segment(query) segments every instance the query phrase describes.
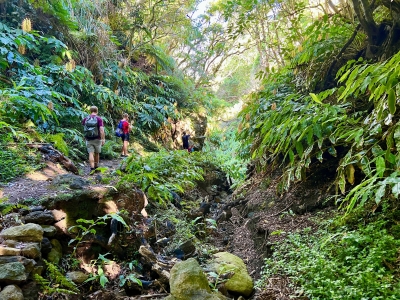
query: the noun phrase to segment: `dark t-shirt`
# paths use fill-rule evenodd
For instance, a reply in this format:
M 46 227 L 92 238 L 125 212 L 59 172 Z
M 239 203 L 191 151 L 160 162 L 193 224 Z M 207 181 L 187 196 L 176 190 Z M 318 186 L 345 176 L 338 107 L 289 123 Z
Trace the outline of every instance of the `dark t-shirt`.
M 182 137 L 183 147 L 184 149 L 188 149 L 189 147 L 189 139 L 190 135 L 183 135 Z
M 85 136 L 86 140 L 92 140 L 101 139 L 100 132 L 100 127 L 104 127 L 104 126 L 102 118 L 96 115 L 98 126 L 99 135 L 98 137 L 94 137 L 90 138 L 86 137 Z M 85 117 L 82 121 L 82 125 L 84 125 L 88 117 Z

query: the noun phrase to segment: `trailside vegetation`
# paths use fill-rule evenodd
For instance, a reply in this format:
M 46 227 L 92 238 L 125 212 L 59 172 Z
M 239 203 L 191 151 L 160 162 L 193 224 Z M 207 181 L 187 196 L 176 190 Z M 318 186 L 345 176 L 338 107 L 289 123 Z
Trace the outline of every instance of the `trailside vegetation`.
M 150 136 L 156 137 L 159 130 L 170 127 L 182 118 L 182 111 L 189 111 L 204 105 L 203 100 L 205 93 L 193 93 L 194 83 L 175 68 L 175 62 L 162 46 L 162 41 L 154 36 L 149 40 L 142 25 L 136 24 L 134 32 L 128 30 L 128 25 L 112 23 L 119 18 L 127 22 L 138 21 L 137 17 L 125 16 L 122 3 L 108 3 L 116 9 L 109 11 L 87 1 L 30 1 L 6 1 L 0 5 L 0 146 L 10 152 L 10 141 L 15 143 L 14 148 L 22 147 L 23 143 L 40 142 L 52 142 L 57 149 L 74 159 L 79 160 L 86 157 L 80 122 L 92 104 L 98 106 L 100 115 L 104 117 L 107 139 L 112 140 L 114 126 L 124 111 L 135 118 L 134 136 L 141 140 L 145 140 Z M 3 174 L 1 182 L 22 174 L 16 170 L 12 175 Z M 114 144 L 110 141 L 106 148 L 112 149 Z M 153 20 L 153 16 L 146 16 L 147 21 Z M 106 16 L 111 17 L 107 23 Z M 155 29 L 154 34 L 161 32 Z M 142 8 L 135 6 L 138 11 Z M 170 9 L 177 9 L 176 5 Z M 161 21 L 160 15 L 157 20 Z
M 135 118 L 135 138 L 156 141 L 160 131 L 172 128 L 193 110 L 209 116 L 220 114 L 220 110 L 239 98 L 236 93 L 248 93 L 237 130 L 211 132 L 205 147 L 207 154 L 160 150 L 157 144 L 152 155 L 127 159 L 118 188 L 135 185 L 147 193 L 150 199 L 165 204 L 172 199 L 172 192 L 180 193 L 194 186 L 202 178 L 204 164 L 219 164 L 237 186 L 245 180 L 244 162 L 252 161 L 260 174 L 277 169 L 282 172 L 276 193 L 281 195 L 322 169 L 334 173 L 334 179 L 326 193 L 341 210 L 339 217 L 318 224 L 319 229 L 315 234 L 310 230 L 289 234 L 282 244 L 273 246 L 274 255 L 267 259 L 263 279 L 258 286 L 263 289 L 269 277 L 278 275 L 290 279 L 299 296 L 320 299 L 352 298 L 399 299 L 399 240 L 400 148 L 400 113 L 397 107 L 400 93 L 400 1 L 343 0 L 339 1 L 245 0 L 215 0 L 199 18 L 192 15 L 199 1 L 69 0 L 0 0 L 0 182 L 4 183 L 37 167 L 40 158 L 24 147 L 30 142 L 52 142 L 58 150 L 76 160 L 86 157 L 80 123 L 91 105 L 99 106 L 99 115 L 104 116 L 107 138 L 113 137 L 113 127 L 124 111 Z M 48 295 L 68 287 L 72 292 L 77 291 L 54 266 L 48 264 L 50 281 L 37 276 L 38 281 Z M 194 230 L 206 232 L 207 220 L 195 226 L 196 220 L 192 223 Z M 94 277 L 106 285 L 102 268 Z M 116 143 L 109 142 L 104 148 L 109 156 Z M 216 98 L 211 88 L 214 84 L 218 95 L 229 99 Z
M 326 199 L 334 199 L 341 210 L 342 226 L 330 227 L 320 225 L 320 231 L 316 234 L 304 232 L 289 235 L 284 243 L 275 247 L 273 257 L 267 259 L 263 287 L 269 278 L 277 274 L 290 278 L 299 294 L 315 299 L 357 298 L 394 299 L 399 297 L 397 225 L 400 188 L 399 164 L 400 158 L 399 112 L 398 108 L 400 47 L 398 40 L 399 25 L 397 15 L 398 3 L 362 1 L 342 1 L 338 4 L 321 5 L 318 10 L 305 0 L 295 4 L 290 1 L 283 1 L 278 5 L 269 2 L 229 1 L 225 5 L 226 15 L 238 18 L 238 26 L 232 25 L 232 31 L 238 34 L 252 30 L 247 21 L 258 24 L 268 36 L 272 31 L 284 46 L 272 45 L 270 52 L 260 53 L 266 59 L 264 72 L 260 73 L 261 88 L 249 95 L 244 108 L 240 114 L 241 122 L 237 139 L 242 142 L 241 157 L 252 160 L 261 173 L 277 168 L 283 172 L 276 190 L 279 195 L 290 191 L 293 186 L 306 181 L 319 169 L 334 174 L 334 179 L 326 193 Z M 257 17 L 260 8 L 266 9 L 275 22 L 267 23 Z M 287 27 L 278 28 L 274 25 L 286 19 L 295 27 L 290 31 L 297 34 L 285 35 Z M 380 29 L 389 24 L 384 34 Z M 382 34 L 378 40 L 376 35 L 378 31 Z M 250 8 L 250 14 L 244 12 L 246 8 Z

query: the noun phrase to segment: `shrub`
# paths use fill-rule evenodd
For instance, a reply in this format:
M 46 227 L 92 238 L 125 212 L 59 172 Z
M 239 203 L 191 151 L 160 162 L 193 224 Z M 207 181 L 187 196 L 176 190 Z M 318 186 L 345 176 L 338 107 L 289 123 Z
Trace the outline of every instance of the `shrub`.
M 321 230 L 315 235 L 311 235 L 307 230 L 289 235 L 286 241 L 274 249 L 274 255 L 270 258 L 266 259 L 263 274 L 264 279 L 277 274 L 290 277 L 295 285 L 302 289 L 307 296 L 312 299 L 399 299 L 400 295 L 399 264 L 399 257 L 400 241 L 392 236 L 386 228 L 388 223 L 380 219 L 365 226 L 363 224 L 353 229 L 343 226 L 333 230 Z

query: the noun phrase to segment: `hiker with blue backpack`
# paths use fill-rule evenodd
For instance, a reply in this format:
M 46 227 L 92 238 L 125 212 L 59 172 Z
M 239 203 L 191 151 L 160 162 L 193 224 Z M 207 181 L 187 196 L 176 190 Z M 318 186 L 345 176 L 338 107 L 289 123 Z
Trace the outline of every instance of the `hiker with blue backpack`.
M 84 135 L 86 140 L 86 144 L 87 150 L 89 154 L 89 163 L 92 171 L 99 167 L 99 159 L 101 151 L 101 147 L 105 144 L 105 137 L 104 126 L 102 118 L 98 116 L 98 108 L 95 106 L 91 106 L 90 109 L 91 114 L 82 120 L 82 124 L 84 127 Z
M 131 130 L 131 125 L 129 122 L 129 116 L 127 113 L 123 113 L 123 118 L 119 123 L 116 130 L 116 136 L 121 137 L 123 144 L 121 152 L 121 157 L 127 157 L 128 155 L 129 138 L 129 134 Z

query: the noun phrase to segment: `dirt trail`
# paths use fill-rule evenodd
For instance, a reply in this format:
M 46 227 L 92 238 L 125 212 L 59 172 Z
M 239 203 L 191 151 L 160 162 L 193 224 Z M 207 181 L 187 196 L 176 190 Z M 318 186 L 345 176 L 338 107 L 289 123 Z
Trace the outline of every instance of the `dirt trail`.
M 40 170 L 26 174 L 25 176 L 18 178 L 11 182 L 0 188 L 0 199 L 6 199 L 7 202 L 12 203 L 17 203 L 20 201 L 28 199 L 34 201 L 46 196 L 54 196 L 68 190 L 52 190 L 51 183 L 56 176 L 64 174 L 73 174 L 65 170 L 61 165 L 48 161 L 46 163 L 46 167 Z M 109 172 L 116 170 L 119 166 L 122 160 L 120 159 L 116 159 L 112 160 L 100 160 L 100 167 L 107 167 Z M 90 167 L 86 164 L 80 164 L 79 166 L 81 177 L 88 179 L 93 179 L 93 185 L 97 185 L 95 181 L 97 174 L 90 175 Z

